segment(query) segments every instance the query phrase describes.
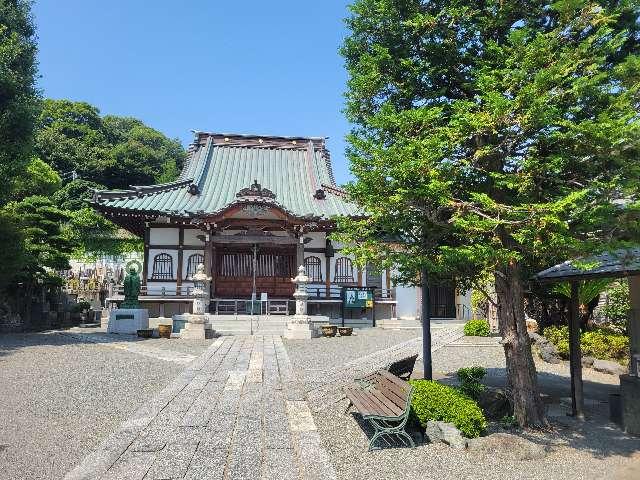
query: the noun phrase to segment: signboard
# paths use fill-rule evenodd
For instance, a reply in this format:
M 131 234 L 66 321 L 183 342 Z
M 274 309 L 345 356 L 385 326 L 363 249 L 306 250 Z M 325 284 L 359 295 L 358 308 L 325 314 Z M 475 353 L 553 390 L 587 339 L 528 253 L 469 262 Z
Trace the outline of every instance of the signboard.
M 353 287 L 354 288 L 349 287 L 344 289 L 343 298 L 343 306 L 346 308 L 373 308 L 373 291 L 369 289 Z

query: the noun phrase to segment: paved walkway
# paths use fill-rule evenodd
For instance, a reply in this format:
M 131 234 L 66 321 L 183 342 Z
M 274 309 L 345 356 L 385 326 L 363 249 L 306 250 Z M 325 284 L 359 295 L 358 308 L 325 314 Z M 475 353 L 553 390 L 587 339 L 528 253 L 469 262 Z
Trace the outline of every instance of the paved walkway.
M 301 385 L 296 379 L 281 338 L 276 336 L 222 337 L 215 342 L 168 386 L 147 402 L 113 434 L 66 476 L 66 480 L 89 479 L 268 479 L 335 479 L 336 475 L 328 455 L 321 442 Z

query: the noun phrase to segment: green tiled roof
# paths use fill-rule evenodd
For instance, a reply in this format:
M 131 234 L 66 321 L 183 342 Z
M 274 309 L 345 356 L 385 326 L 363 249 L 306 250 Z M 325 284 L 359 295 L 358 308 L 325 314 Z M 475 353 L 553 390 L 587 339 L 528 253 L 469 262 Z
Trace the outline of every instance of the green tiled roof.
M 236 203 L 256 202 L 275 205 L 296 217 L 313 217 L 326 219 L 338 215 L 359 215 L 357 207 L 346 200 L 344 192 L 337 187 L 333 178 L 329 155 L 322 138 L 282 137 L 265 137 L 197 132 L 195 142 L 189 149 L 187 161 L 177 181 L 161 185 L 133 187 L 129 190 L 99 191 L 95 193 L 93 203 L 100 209 L 116 209 L 121 211 L 153 213 L 172 216 L 188 217 L 217 214 Z M 238 195 L 241 190 L 249 188 L 256 181 L 260 186 L 274 194 L 254 197 Z

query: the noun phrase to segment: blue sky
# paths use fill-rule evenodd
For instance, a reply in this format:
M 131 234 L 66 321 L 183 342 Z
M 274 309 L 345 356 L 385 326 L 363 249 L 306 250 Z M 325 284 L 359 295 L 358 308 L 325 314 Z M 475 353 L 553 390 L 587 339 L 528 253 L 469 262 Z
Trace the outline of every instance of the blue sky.
M 153 2 L 138 0 L 36 0 L 33 10 L 39 37 L 40 87 L 46 97 L 88 101 L 105 113 L 136 117 L 186 145 L 192 138 L 191 129 L 213 131 L 283 135 L 327 136 L 338 184 L 350 179 L 344 155 L 344 137 L 350 128 L 342 113 L 346 76 L 338 49 L 346 33 L 342 19 L 348 14 L 347 1 L 337 0 L 309 1 L 278 0 L 264 1 L 242 1 L 193 0 L 186 2 L 157 0 Z

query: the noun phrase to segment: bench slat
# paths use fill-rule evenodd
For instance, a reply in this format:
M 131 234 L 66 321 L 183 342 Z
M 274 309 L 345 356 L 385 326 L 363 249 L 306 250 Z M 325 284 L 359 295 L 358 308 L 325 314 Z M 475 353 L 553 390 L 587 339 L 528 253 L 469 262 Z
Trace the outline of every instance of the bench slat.
M 350 393 L 349 398 L 350 398 L 360 413 L 364 415 L 398 416 L 403 410 L 398 407 L 387 399 L 382 393 L 375 389 L 365 391 L 354 389 L 349 392 Z M 355 395 L 355 400 L 351 397 Z

